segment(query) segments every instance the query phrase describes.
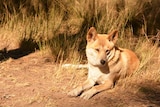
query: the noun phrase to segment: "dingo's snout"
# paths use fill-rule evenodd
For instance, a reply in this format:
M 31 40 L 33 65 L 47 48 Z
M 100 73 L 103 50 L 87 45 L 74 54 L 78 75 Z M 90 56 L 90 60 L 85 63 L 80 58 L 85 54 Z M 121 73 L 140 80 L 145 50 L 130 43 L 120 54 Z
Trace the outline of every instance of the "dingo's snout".
M 106 62 L 106 61 L 102 59 L 101 61 L 100 59 L 100 62 L 103 66 Z

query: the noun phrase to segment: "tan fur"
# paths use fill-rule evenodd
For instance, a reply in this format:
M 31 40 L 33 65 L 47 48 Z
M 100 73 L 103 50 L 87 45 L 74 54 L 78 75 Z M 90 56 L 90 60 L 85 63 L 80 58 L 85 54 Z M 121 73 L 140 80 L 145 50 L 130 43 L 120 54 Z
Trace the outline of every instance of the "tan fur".
M 130 50 L 126 49 L 119 48 L 115 46 L 116 42 L 118 38 L 118 31 L 116 30 L 108 34 L 97 34 L 97 32 L 94 27 L 93 27 L 89 29 L 89 30 L 86 37 L 87 40 L 86 53 L 88 61 L 88 69 L 89 67 L 88 73 L 88 77 L 86 81 L 81 85 L 76 88 L 70 92 L 69 93 L 70 96 L 76 96 L 80 95 L 80 97 L 84 99 L 88 99 L 90 98 L 97 93 L 108 89 L 112 88 L 114 84 L 119 78 L 124 77 L 125 77 L 132 74 L 135 70 L 136 71 L 139 65 L 139 60 L 135 54 L 135 53 Z M 94 85 L 97 84 L 99 85 Z

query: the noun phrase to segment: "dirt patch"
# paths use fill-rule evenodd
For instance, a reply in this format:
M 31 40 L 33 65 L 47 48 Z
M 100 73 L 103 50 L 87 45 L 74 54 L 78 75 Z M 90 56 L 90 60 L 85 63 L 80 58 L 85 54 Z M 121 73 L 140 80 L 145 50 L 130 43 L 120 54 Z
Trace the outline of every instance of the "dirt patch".
M 155 82 L 151 82 L 147 81 L 143 83 L 134 83 L 137 85 L 132 84 L 132 86 L 126 87 L 122 87 L 121 83 L 111 90 L 99 93 L 92 98 L 88 100 L 84 100 L 78 97 L 76 98 L 67 96 L 68 91 L 70 90 L 78 84 L 86 79 L 86 71 L 82 70 L 72 71 L 61 69 L 59 69 L 58 65 L 52 62 L 52 57 L 48 55 L 44 55 L 38 51 L 25 56 L 18 59 L 11 59 L 11 58 L 4 62 L 0 63 L 0 107 L 141 107 L 156 107 L 160 106 L 160 84 Z

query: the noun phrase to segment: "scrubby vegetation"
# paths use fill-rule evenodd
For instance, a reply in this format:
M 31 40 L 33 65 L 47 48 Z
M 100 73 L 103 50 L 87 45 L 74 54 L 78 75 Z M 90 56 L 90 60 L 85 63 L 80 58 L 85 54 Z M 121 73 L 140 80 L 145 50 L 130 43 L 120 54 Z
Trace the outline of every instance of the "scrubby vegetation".
M 92 26 L 96 27 L 99 33 L 105 33 L 109 32 L 114 29 L 119 29 L 119 40 L 118 45 L 122 47 L 129 48 L 137 52 L 143 62 L 147 64 L 146 57 L 151 56 L 155 53 L 156 49 L 151 48 L 145 52 L 144 47 L 151 43 L 147 36 L 150 34 L 156 35 L 159 25 L 155 23 L 159 17 L 159 9 L 157 5 L 158 0 L 143 1 L 136 0 L 132 1 L 119 0 L 121 1 L 111 0 L 107 1 L 103 0 L 98 1 L 94 0 L 39 0 L 10 0 L 12 1 L 0 0 L 0 19 L 1 35 L 7 36 L 6 33 L 8 32 L 12 35 L 7 38 L 13 38 L 17 39 L 17 43 L 22 48 L 28 49 L 27 45 L 32 49 L 43 49 L 50 48 L 51 52 L 54 57 L 56 62 L 67 60 L 73 62 L 69 59 L 80 62 L 80 60 L 85 59 L 85 47 L 86 43 L 85 38 L 87 30 Z M 31 41 L 39 46 L 39 48 L 27 44 L 24 48 L 24 44 L 23 42 L 28 40 L 29 42 L 24 42 L 31 44 Z M 152 14 L 156 15 L 154 17 L 148 16 Z M 152 20 L 156 21 L 152 24 L 150 24 Z M 155 26 L 151 28 L 154 23 Z M 155 46 L 149 45 L 153 48 Z M 153 10 L 158 10 L 156 12 Z

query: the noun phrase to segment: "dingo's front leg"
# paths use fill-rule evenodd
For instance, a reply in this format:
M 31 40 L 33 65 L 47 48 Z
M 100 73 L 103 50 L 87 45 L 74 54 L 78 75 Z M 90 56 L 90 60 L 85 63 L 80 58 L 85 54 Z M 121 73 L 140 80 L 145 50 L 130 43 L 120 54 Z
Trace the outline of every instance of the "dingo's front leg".
M 93 80 L 89 79 L 87 79 L 83 84 L 74 89 L 68 93 L 68 95 L 76 97 L 76 96 L 80 95 L 83 90 L 88 89 L 95 85 L 95 82 Z
M 81 94 L 83 95 L 79 96 L 84 99 L 89 99 L 90 98 L 97 93 L 98 93 L 105 90 L 109 89 L 113 87 L 113 81 L 108 80 L 103 84 L 102 84 L 95 86 L 88 90 Z

